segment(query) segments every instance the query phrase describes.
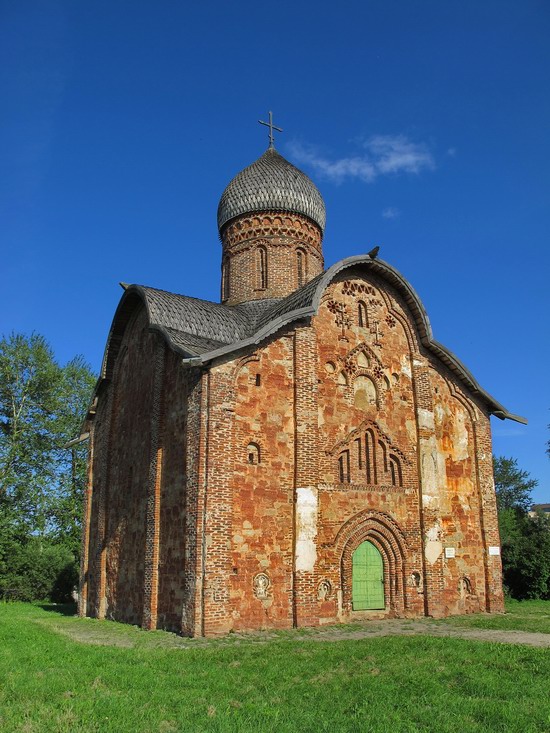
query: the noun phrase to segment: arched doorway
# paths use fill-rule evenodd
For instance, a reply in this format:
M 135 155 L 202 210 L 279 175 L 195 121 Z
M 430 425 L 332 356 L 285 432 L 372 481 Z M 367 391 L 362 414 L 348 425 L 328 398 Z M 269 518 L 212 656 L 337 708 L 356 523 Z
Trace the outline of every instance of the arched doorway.
M 369 541 L 364 541 L 354 550 L 352 558 L 352 607 L 354 611 L 363 610 L 385 610 L 384 586 L 384 569 L 382 555 L 376 546 Z

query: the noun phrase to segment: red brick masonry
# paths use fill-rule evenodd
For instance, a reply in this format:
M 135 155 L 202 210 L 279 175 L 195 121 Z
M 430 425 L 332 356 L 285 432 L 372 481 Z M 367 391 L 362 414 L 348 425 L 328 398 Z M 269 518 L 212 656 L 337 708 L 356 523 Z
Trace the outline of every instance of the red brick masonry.
M 503 610 L 500 555 L 488 553 L 499 541 L 492 471 L 490 423 L 486 406 L 420 343 L 412 313 L 392 285 L 361 267 L 346 270 L 326 287 L 316 316 L 291 324 L 254 348 L 220 358 L 202 369 L 184 366 L 159 333 L 148 330 L 145 308 L 138 305 L 126 326 L 112 375 L 100 390 L 90 444 L 89 488 L 86 492 L 80 614 L 200 635 L 240 630 L 324 624 L 364 617 L 434 615 Z M 263 298 L 283 295 L 297 288 L 296 247 L 302 248 L 306 257 L 305 282 L 322 270 L 319 231 L 304 218 L 290 216 L 285 238 L 258 231 L 270 252 L 292 250 L 293 271 L 280 274 L 271 257 Z M 355 548 L 367 539 L 380 550 L 384 563 L 385 610 L 376 613 L 351 610 L 351 558 Z M 256 253 L 236 223 L 226 231 L 225 253 L 235 261 L 228 303 L 253 298 L 246 288 L 259 286 Z M 269 221 L 258 218 L 257 227 L 269 229 Z

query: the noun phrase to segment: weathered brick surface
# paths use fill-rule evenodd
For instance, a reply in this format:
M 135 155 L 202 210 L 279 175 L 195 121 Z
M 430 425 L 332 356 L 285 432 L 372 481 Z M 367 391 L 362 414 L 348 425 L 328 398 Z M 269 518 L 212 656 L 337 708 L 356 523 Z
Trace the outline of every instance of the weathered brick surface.
M 188 505 L 188 495 L 186 491 L 187 467 L 187 449 L 188 393 L 189 389 L 188 372 L 181 368 L 178 355 L 166 349 L 165 379 L 164 384 L 162 479 L 160 483 L 160 507 L 157 627 L 173 631 L 181 631 L 182 621 L 182 608 L 187 598 L 186 585 L 187 552 L 190 530 L 185 531 L 186 524 L 189 520 L 187 513 Z
M 100 393 L 94 429 L 86 528 L 81 612 L 195 635 L 334 622 L 363 617 L 433 615 L 502 610 L 501 557 L 489 553 L 499 542 L 492 472 L 490 424 L 485 406 L 419 343 L 415 322 L 401 296 L 385 281 L 360 269 L 343 271 L 327 288 L 315 317 L 292 325 L 248 351 L 221 359 L 203 369 L 184 367 L 158 334 L 147 331 L 143 309 L 128 323 L 110 383 Z M 352 610 L 352 556 L 365 539 L 375 544 L 384 559 L 385 609 L 370 612 Z M 231 231 L 227 247 L 249 242 Z M 295 288 L 293 265 L 282 288 Z
M 223 254 L 222 259 L 222 302 L 231 305 L 253 300 L 286 296 L 316 276 L 323 271 L 322 234 L 318 226 L 305 216 L 297 214 L 271 212 L 257 215 L 244 215 L 230 222 L 222 233 Z

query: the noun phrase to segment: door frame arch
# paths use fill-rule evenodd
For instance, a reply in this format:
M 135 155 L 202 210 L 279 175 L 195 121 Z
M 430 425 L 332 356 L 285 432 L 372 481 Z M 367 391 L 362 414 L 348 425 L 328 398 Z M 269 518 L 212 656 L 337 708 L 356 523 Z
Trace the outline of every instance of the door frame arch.
M 340 569 L 342 597 L 342 610 L 345 614 L 372 613 L 398 614 L 404 612 L 406 605 L 406 585 L 408 548 L 402 532 L 393 519 L 387 514 L 367 511 L 361 512 L 346 523 L 340 530 L 336 538 L 335 545 L 340 558 Z M 352 558 L 356 548 L 365 541 L 369 541 L 377 548 L 382 557 L 384 573 L 384 591 L 385 609 L 377 611 L 353 611 L 352 600 Z

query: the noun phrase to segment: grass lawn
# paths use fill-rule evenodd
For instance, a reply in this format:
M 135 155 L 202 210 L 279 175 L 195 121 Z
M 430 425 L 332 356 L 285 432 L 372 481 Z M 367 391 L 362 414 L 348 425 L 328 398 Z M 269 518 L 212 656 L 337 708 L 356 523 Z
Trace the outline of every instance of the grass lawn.
M 293 633 L 266 640 L 236 638 L 223 640 L 182 642 L 169 634 L 142 631 L 128 626 L 64 616 L 55 610 L 24 604 L 0 604 L 0 731 L 50 732 L 152 733 L 215 731 L 267 733 L 352 732 L 367 733 L 488 733 L 529 733 L 550 731 L 550 654 L 547 649 L 421 636 L 321 642 Z
M 502 615 L 472 615 L 446 618 L 444 622 L 464 627 L 509 630 L 517 630 L 531 632 L 550 633 L 550 601 L 527 601 L 506 600 L 506 613 Z

